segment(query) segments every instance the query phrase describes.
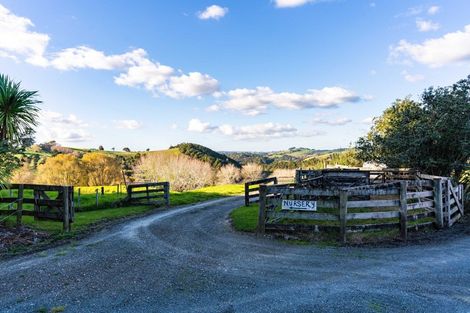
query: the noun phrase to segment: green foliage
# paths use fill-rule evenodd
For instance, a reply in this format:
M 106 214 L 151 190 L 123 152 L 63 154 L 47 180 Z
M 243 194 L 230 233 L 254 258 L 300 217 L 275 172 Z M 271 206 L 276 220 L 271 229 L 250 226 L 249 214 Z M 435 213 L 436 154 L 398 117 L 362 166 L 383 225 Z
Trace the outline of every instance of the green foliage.
M 180 152 L 188 156 L 202 161 L 207 162 L 213 167 L 219 168 L 225 165 L 230 164 L 240 168 L 240 164 L 236 161 L 225 155 L 219 153 L 201 145 L 190 143 L 182 143 L 169 149 L 175 148 L 179 149 Z
M 389 108 L 385 110 L 382 116 L 375 120 L 373 127 L 366 136 L 359 139 L 356 146 L 359 158 L 365 161 L 374 161 L 385 164 L 390 167 L 403 167 L 414 168 L 432 174 L 446 176 L 454 175 L 458 178 L 467 165 L 470 155 L 470 76 L 449 87 L 430 88 L 424 91 L 420 103 L 409 99 L 398 100 Z
M 4 141 L 8 141 L 12 144 L 18 144 L 23 145 L 22 141 L 31 138 L 33 133 L 32 128 L 38 124 L 38 115 L 39 109 L 36 105 L 42 102 L 37 99 L 37 91 L 28 91 L 21 88 L 21 83 L 16 83 L 7 76 L 0 74 L 0 140 Z

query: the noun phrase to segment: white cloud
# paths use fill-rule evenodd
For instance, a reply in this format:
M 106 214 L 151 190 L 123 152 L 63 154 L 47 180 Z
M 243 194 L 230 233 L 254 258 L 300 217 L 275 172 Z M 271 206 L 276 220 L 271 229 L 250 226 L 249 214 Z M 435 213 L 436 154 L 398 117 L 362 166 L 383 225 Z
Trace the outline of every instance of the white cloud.
M 31 30 L 34 26 L 31 20 L 27 18 L 16 16 L 6 8 L 0 4 L 0 55 L 6 57 L 12 58 L 16 60 L 20 57 L 25 59 L 29 63 L 39 66 L 47 66 L 47 59 L 45 59 L 44 54 L 50 38 L 47 34 L 38 33 Z
M 219 88 L 219 84 L 217 80 L 208 75 L 197 72 L 190 72 L 188 75 L 184 74 L 180 76 L 174 76 L 170 78 L 168 83 L 163 89 L 162 87 L 162 92 L 171 97 L 175 98 L 200 96 L 215 93 Z
M 296 7 L 304 5 L 308 3 L 316 2 L 318 0 L 275 0 L 275 6 L 279 8 L 289 8 Z
M 390 60 L 395 61 L 408 62 L 413 61 L 432 67 L 439 67 L 447 64 L 470 60 L 470 24 L 465 26 L 464 30 L 445 34 L 444 36 L 438 38 L 425 40 L 424 42 L 417 44 L 410 43 L 405 40 L 401 40 L 396 46 L 392 46 L 390 50 Z
M 198 119 L 189 120 L 188 131 L 202 133 L 211 133 L 216 132 L 226 136 L 230 136 L 237 140 L 272 139 L 290 137 L 309 137 L 324 134 L 318 131 L 312 131 L 307 133 L 303 133 L 289 124 L 271 123 L 273 122 L 242 126 L 233 126 L 229 124 L 225 124 L 218 126 L 214 126 L 207 122 L 203 122 Z
M 115 55 L 106 55 L 105 53 L 86 46 L 81 46 L 73 48 L 68 48 L 54 54 L 50 62 L 50 65 L 60 70 L 68 70 L 88 68 L 98 70 L 110 70 L 123 68 L 136 63 L 141 62 L 145 59 L 146 53 L 144 49 L 136 49 L 127 53 Z
M 417 19 L 416 21 L 416 25 L 417 29 L 421 32 L 425 32 L 438 30 L 440 27 L 441 26 L 437 23 L 427 20 Z
M 171 124 L 170 128 L 174 130 L 178 129 L 178 125 L 176 123 L 172 123 L 174 124 Z
M 142 124 L 139 122 L 135 120 L 115 120 L 114 122 L 116 127 L 120 129 L 125 129 L 134 130 L 142 127 Z
M 228 13 L 229 9 L 225 7 L 223 7 L 216 5 L 212 5 L 207 7 L 204 11 L 198 13 L 198 18 L 204 20 L 213 19 L 218 20 L 223 17 Z
M 374 118 L 375 117 L 368 117 L 366 118 L 365 118 L 362 120 L 361 121 L 362 124 L 371 125 L 373 124 Z
M 39 141 L 46 141 L 55 140 L 59 142 L 82 142 L 92 140 L 92 135 L 87 130 L 88 124 L 79 119 L 78 117 L 72 114 L 66 116 L 58 112 L 46 111 L 42 111 L 40 114 L 40 124 L 37 130 L 37 136 Z
M 190 120 L 188 124 L 188 131 L 193 132 L 200 132 L 198 133 L 210 132 L 216 129 L 218 127 L 212 126 L 209 124 L 211 123 L 203 122 L 201 120 L 194 118 Z
M 430 8 L 429 6 L 427 13 L 430 15 L 434 15 L 438 13 L 440 9 L 440 7 L 438 6 L 431 6 Z
M 225 94 L 225 99 L 216 105 L 211 106 L 209 110 L 214 110 L 217 108 L 239 111 L 247 115 L 254 116 L 266 112 L 270 105 L 278 108 L 293 109 L 320 108 L 328 108 L 335 107 L 340 104 L 348 102 L 357 102 L 363 99 L 350 91 L 341 87 L 327 87 L 320 89 L 311 89 L 302 94 L 287 92 L 276 93 L 270 87 L 258 87 L 255 89 L 235 89 L 230 91 Z
M 174 71 L 171 67 L 155 62 L 150 61 L 145 57 L 134 65 L 129 67 L 125 73 L 122 73 L 118 76 L 114 78 L 115 84 L 133 87 L 136 87 L 142 85 L 146 89 L 150 91 L 155 91 L 162 86 L 169 80 L 171 76 Z
M 422 75 L 420 74 L 412 74 L 408 73 L 405 69 L 405 71 L 402 71 L 401 75 L 402 74 L 405 80 L 412 83 L 420 81 L 425 79 L 426 78 Z
M 327 120 L 320 117 L 316 117 L 318 118 L 314 118 L 313 121 L 316 124 L 324 124 L 332 126 L 340 126 L 345 125 L 351 122 L 352 122 L 352 120 L 348 118 L 338 118 L 334 120 Z

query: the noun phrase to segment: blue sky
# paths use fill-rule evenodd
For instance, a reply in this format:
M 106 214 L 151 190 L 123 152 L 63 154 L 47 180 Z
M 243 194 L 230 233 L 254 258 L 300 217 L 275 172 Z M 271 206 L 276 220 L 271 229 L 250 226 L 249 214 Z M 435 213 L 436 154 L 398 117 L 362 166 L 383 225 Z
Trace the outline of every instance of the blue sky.
M 294 0 L 219 1 L 124 1 L 0 0 L 0 71 L 21 82 L 25 88 L 39 90 L 43 109 L 36 141 L 55 139 L 65 146 L 117 148 L 129 147 L 133 150 L 160 149 L 182 142 L 196 142 L 218 150 L 269 151 L 301 146 L 319 149 L 347 147 L 368 130 L 371 118 L 378 115 L 397 98 L 416 97 L 428 86 L 448 85 L 470 74 L 470 4 L 467 0 L 439 1 L 340 0 L 322 1 Z

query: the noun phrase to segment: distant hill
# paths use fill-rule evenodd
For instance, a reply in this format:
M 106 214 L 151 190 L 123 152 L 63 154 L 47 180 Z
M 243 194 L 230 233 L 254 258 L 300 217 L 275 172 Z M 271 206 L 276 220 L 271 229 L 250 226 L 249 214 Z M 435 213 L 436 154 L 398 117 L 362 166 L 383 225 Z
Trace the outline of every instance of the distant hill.
M 170 147 L 170 149 L 177 149 L 183 154 L 196 159 L 206 162 L 210 163 L 214 167 L 219 167 L 224 166 L 228 164 L 231 164 L 237 167 L 241 167 L 239 162 L 236 161 L 224 154 L 219 153 L 204 146 L 192 143 L 182 143 L 175 146 Z

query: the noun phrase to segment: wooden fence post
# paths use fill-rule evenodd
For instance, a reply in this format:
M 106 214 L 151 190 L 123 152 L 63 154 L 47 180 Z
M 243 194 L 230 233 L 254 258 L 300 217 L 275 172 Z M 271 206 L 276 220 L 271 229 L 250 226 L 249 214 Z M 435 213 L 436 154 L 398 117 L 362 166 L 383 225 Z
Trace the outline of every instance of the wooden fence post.
M 244 187 L 245 197 L 245 206 L 249 206 L 249 183 L 245 183 Z
M 265 221 L 266 201 L 267 197 L 266 196 L 267 190 L 267 186 L 265 185 L 260 185 L 259 190 L 259 211 L 258 224 L 258 228 L 257 230 L 258 234 L 264 234 L 265 232 Z
M 276 185 L 278 184 L 278 178 L 276 177 L 274 177 L 274 182 L 273 180 L 275 186 Z
M 464 205 L 465 201 L 465 191 L 464 186 L 465 185 L 461 184 L 459 186 L 459 197 L 461 201 L 462 208 L 462 212 L 465 213 Z
M 13 193 L 11 187 L 9 187 L 9 197 L 11 198 L 13 197 Z M 10 203 L 8 206 L 10 210 L 13 210 L 13 204 Z
M 451 205 L 450 203 L 451 199 L 451 195 L 450 188 L 452 188 L 452 185 L 449 178 L 445 180 L 446 184 L 445 190 L 446 202 L 446 207 L 447 225 L 445 226 L 450 227 L 451 225 Z
M 101 188 L 101 195 L 104 195 L 105 193 L 105 189 L 103 185 Z
M 17 222 L 16 220 L 17 227 L 20 227 L 22 224 L 22 219 L 23 201 L 24 185 L 22 184 L 21 183 L 18 187 L 17 204 L 17 208 L 16 212 Z
M 342 189 L 339 193 L 339 208 L 340 228 L 340 240 L 342 243 L 346 243 L 346 239 L 347 229 L 346 230 L 347 224 L 347 210 L 348 192 Z
M 70 230 L 70 211 L 69 192 L 69 188 L 67 187 L 63 187 L 63 208 L 64 212 L 63 217 L 63 229 L 65 232 L 69 232 Z
M 433 180 L 434 184 L 434 201 L 435 209 L 436 223 L 439 229 L 444 227 L 443 210 L 442 189 L 442 180 L 440 179 L 435 179 Z
M 165 203 L 167 207 L 170 206 L 170 186 L 169 182 L 165 182 L 164 187 L 165 199 Z
M 96 208 L 98 208 L 99 204 L 99 196 L 98 189 L 95 189 L 96 203 Z
M 407 192 L 408 182 L 406 181 L 401 181 L 400 184 L 400 235 L 402 240 L 406 241 L 407 239 Z
M 78 188 L 78 196 L 77 203 L 77 207 L 80 208 L 81 191 L 81 188 Z

